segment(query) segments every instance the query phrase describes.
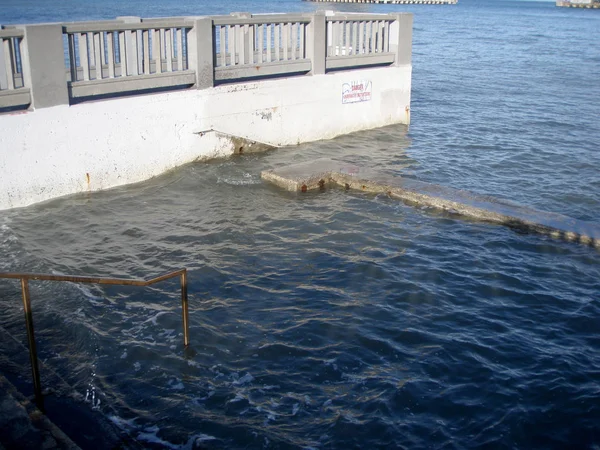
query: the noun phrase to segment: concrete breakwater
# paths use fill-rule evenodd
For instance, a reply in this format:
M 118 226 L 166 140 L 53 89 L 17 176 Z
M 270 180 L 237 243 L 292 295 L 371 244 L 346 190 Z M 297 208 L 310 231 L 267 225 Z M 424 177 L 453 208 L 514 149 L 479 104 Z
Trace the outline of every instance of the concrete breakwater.
M 468 218 L 508 226 L 513 228 L 542 234 L 572 242 L 577 242 L 600 249 L 600 226 L 594 223 L 576 220 L 559 214 L 544 212 L 491 197 L 423 182 L 414 179 L 384 175 L 373 170 L 328 159 L 321 159 L 306 163 L 302 163 L 262 172 L 261 178 L 289 191 L 307 192 L 309 190 L 325 189 L 328 185 L 336 185 L 346 189 L 352 189 L 374 193 L 383 193 L 413 205 L 433 208 Z
M 234 14 L 225 16 L 144 19 L 124 16 L 113 21 L 3 26 L 0 33 L 0 210 L 23 206 L 65 195 L 100 190 L 148 179 L 191 161 L 243 152 L 255 141 L 274 146 L 298 144 L 396 123 L 410 123 L 412 14 L 343 14 L 328 12 L 312 14 Z

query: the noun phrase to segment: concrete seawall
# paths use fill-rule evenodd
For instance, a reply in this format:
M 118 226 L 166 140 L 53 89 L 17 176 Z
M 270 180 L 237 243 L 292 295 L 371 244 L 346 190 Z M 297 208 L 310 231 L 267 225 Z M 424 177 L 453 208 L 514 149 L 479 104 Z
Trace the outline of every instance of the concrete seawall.
M 546 235 L 555 238 L 591 246 L 600 250 L 600 226 L 594 223 L 581 221 L 558 214 L 544 212 L 491 197 L 476 194 L 461 190 L 435 185 L 412 179 L 385 175 L 372 170 L 328 159 L 320 160 L 288 166 L 279 169 L 261 172 L 261 178 L 289 191 L 305 192 L 309 190 L 324 189 L 329 185 L 336 185 L 346 189 L 352 189 L 374 193 L 383 193 L 413 205 L 431 207 L 453 214 L 481 221 L 503 225 L 522 230 Z
M 308 15 L 265 15 L 235 14 L 231 16 L 156 19 L 122 18 L 107 22 L 18 26 L 0 29 L 0 174 L 0 209 L 20 207 L 69 194 L 94 191 L 142 181 L 189 162 L 244 152 L 256 142 L 275 147 L 331 138 L 346 133 L 410 121 L 412 14 L 345 14 L 329 13 Z M 68 68 L 64 68 L 63 39 L 69 43 Z
M 0 117 L 0 148 L 4 149 L 0 157 L 0 209 L 19 207 L 73 193 L 99 190 L 147 179 L 191 161 L 231 155 L 240 149 L 235 140 L 211 130 L 276 146 L 289 145 L 329 138 L 356 131 L 397 123 L 409 123 L 411 67 L 361 69 L 360 73 L 340 72 L 321 76 L 290 78 L 222 86 L 203 90 L 183 91 L 100 101 L 71 106 L 60 106 Z M 370 100 L 347 104 L 342 101 L 343 86 L 361 80 L 370 84 Z

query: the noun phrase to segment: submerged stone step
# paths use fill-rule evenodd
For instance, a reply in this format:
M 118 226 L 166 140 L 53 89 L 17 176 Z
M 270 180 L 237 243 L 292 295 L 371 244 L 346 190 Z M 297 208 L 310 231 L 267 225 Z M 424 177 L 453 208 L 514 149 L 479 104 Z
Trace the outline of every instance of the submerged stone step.
M 309 190 L 322 189 L 331 184 L 338 185 L 346 189 L 354 189 L 375 193 L 387 193 L 390 197 L 399 199 L 409 204 L 430 207 L 482 221 L 499 224 L 522 230 L 531 231 L 572 242 L 577 242 L 600 249 L 600 224 L 577 220 L 560 214 L 544 212 L 489 196 L 481 195 L 462 190 L 437 185 L 399 176 L 393 176 L 382 174 L 370 169 L 329 159 L 319 159 L 312 161 L 261 172 L 261 178 L 289 191 L 305 192 Z

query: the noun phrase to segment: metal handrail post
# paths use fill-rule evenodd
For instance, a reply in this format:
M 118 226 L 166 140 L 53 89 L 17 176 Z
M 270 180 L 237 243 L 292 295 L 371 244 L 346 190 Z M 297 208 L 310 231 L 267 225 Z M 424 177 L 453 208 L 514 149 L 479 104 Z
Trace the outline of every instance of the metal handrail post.
M 36 404 L 43 412 L 43 398 L 42 394 L 39 370 L 34 330 L 31 306 L 30 299 L 28 279 L 24 278 L 21 278 L 21 284 L 23 301 L 29 347 L 29 351 L 32 374 Z
M 189 328 L 188 305 L 187 278 L 187 272 L 184 268 L 180 276 L 181 284 L 182 310 L 183 327 L 184 339 L 184 346 L 188 348 L 189 342 Z
M 29 347 L 30 358 L 36 403 L 40 410 L 44 411 L 43 401 L 33 323 L 29 289 L 29 280 L 61 281 L 63 282 L 86 283 L 110 285 L 148 286 L 180 275 L 182 308 L 184 346 L 187 350 L 190 342 L 189 335 L 189 323 L 187 277 L 187 271 L 185 268 L 162 275 L 149 280 L 136 280 L 116 278 L 93 277 L 81 276 L 60 275 L 25 273 L 0 273 L 0 279 L 4 278 L 9 279 L 19 279 L 21 283 L 23 301 Z

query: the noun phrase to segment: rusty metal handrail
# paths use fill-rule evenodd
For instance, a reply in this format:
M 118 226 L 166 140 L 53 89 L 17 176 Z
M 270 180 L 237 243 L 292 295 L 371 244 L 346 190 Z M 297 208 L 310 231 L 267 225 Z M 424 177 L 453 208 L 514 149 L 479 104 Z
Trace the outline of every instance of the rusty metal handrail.
M 30 359 L 36 404 L 43 410 L 43 401 L 33 323 L 29 289 L 29 280 L 58 281 L 80 283 L 112 285 L 148 286 L 171 278 L 180 277 L 181 289 L 182 311 L 184 342 L 186 348 L 189 344 L 189 323 L 188 308 L 187 285 L 187 271 L 186 268 L 156 277 L 149 280 L 96 277 L 40 274 L 24 273 L 0 273 L 0 278 L 9 279 L 20 279 L 21 285 L 29 349 Z

